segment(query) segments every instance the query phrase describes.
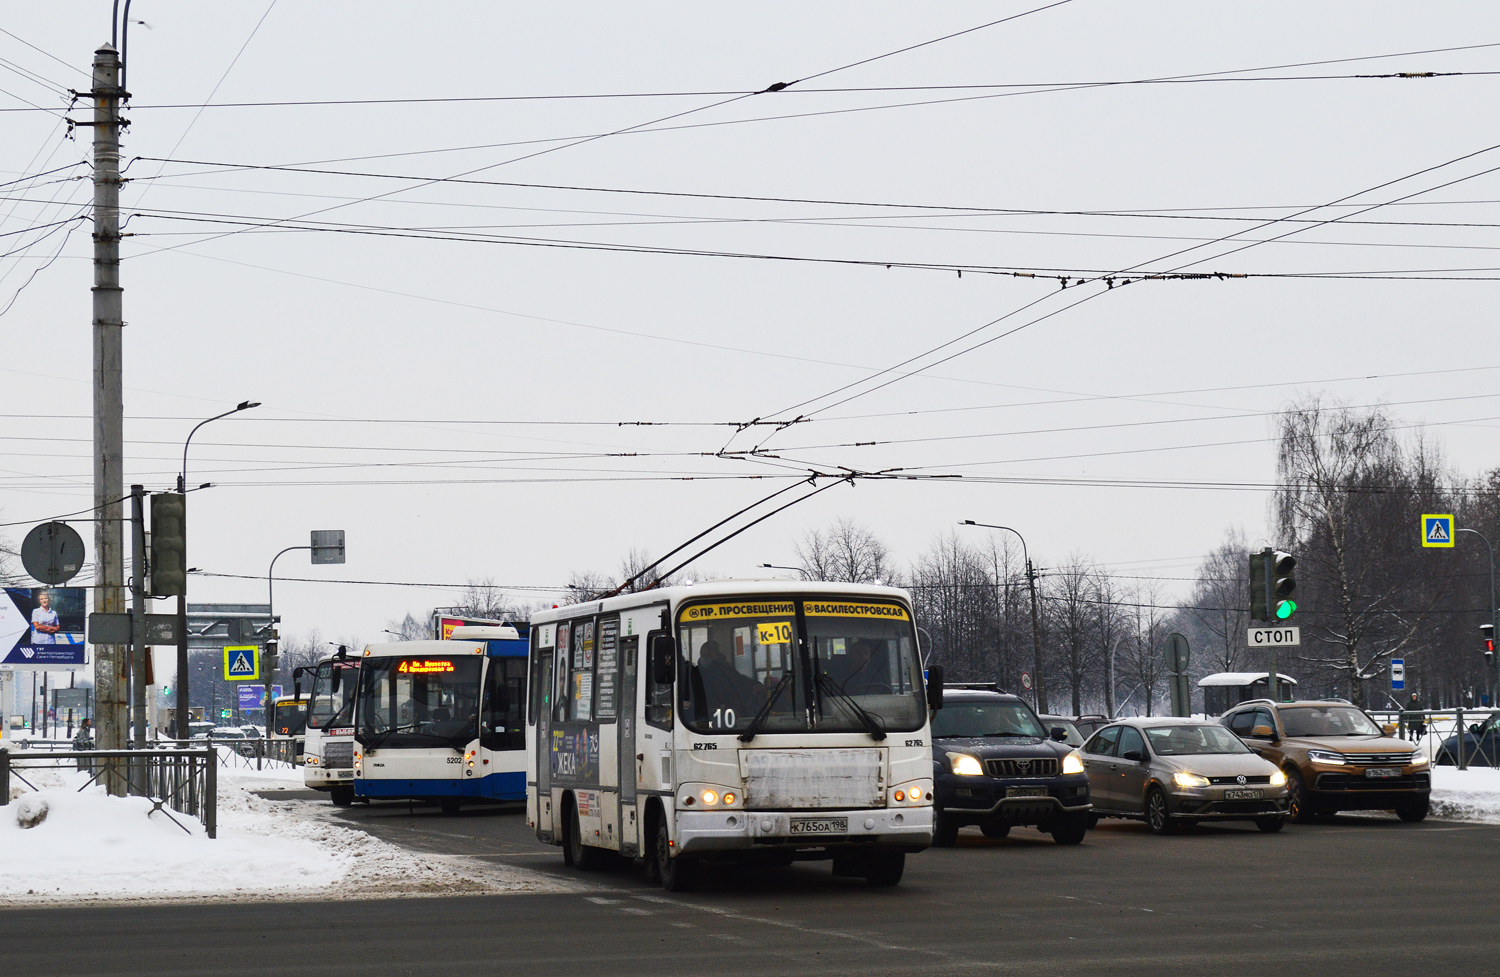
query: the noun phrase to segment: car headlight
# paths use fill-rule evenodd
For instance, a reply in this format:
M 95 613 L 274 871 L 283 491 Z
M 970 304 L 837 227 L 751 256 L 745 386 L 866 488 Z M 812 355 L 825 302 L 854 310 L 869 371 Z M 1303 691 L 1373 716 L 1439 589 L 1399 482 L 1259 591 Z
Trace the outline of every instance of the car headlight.
M 1311 750 L 1308 754 L 1309 760 L 1315 763 L 1320 763 L 1330 765 L 1345 765 L 1348 761 L 1340 754 L 1327 751 L 1315 750 Z
M 1425 766 L 1429 764 L 1429 758 L 1421 752 L 1418 752 L 1413 754 L 1408 763 L 1413 766 Z
M 978 776 L 984 774 L 983 766 L 978 759 L 970 755 L 955 753 L 949 753 L 950 768 L 954 774 L 968 776 Z
M 1084 772 L 1084 766 L 1080 755 L 1077 751 L 1073 751 L 1064 756 L 1062 761 L 1061 770 L 1062 774 L 1079 774 Z
M 1208 778 L 1203 776 L 1187 772 L 1178 771 L 1173 774 L 1173 781 L 1177 786 L 1185 788 L 1202 788 L 1210 786 L 1210 782 Z
M 1269 784 L 1272 786 L 1285 786 L 1287 782 L 1286 774 L 1282 770 L 1277 769 L 1270 775 Z

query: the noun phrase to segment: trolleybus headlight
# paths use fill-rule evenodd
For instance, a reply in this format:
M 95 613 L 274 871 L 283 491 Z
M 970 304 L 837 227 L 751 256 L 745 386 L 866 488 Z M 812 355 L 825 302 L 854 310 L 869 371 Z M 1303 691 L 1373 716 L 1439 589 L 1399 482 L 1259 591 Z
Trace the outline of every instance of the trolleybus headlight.
M 1076 750 L 1063 757 L 1061 768 L 1062 774 L 1080 774 L 1084 772 L 1084 766 L 1080 755 Z
M 954 774 L 968 776 L 980 776 L 984 774 L 983 767 L 977 758 L 966 754 L 954 753 L 948 753 L 951 769 Z
M 715 805 L 718 801 L 718 794 L 712 790 L 704 790 L 701 795 L 702 802 L 706 805 Z
M 1287 781 L 1286 775 L 1283 770 L 1277 769 L 1270 775 L 1269 784 L 1274 787 L 1286 786 Z

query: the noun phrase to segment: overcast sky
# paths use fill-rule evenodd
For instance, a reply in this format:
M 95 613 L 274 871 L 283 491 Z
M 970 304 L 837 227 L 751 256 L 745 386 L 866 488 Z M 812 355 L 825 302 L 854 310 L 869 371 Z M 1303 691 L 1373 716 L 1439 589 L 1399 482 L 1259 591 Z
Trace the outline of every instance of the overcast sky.
M 657 554 L 809 471 L 885 471 L 954 478 L 841 485 L 754 528 L 699 562 L 694 572 L 750 576 L 761 562 L 792 564 L 798 536 L 845 515 L 873 529 L 906 563 L 965 518 L 1019 527 L 1043 566 L 1086 557 L 1181 595 L 1196 563 L 1235 526 L 1266 544 L 1275 412 L 1308 393 L 1390 407 L 1404 424 L 1424 423 L 1462 474 L 1494 467 L 1500 354 L 1493 351 L 1500 189 L 1493 116 L 1500 73 L 1500 9 L 1491 3 L 1001 3 L 546 4 L 136 0 L 129 34 L 125 286 L 126 481 L 170 489 L 192 424 L 250 398 L 265 406 L 200 430 L 189 457 L 190 504 L 189 563 L 215 573 L 263 577 L 274 553 L 320 528 L 348 530 L 348 565 L 312 568 L 300 552 L 281 559 L 278 576 L 442 584 L 561 585 L 572 571 L 614 572 L 631 547 Z M 107 0 L 0 1 L 0 327 L 4 338 L 0 522 L 33 522 L 91 505 L 89 129 L 67 139 L 67 89 L 86 90 L 92 51 L 110 36 Z M 284 632 L 376 639 L 391 620 L 451 601 L 453 589 L 290 582 L 276 588 Z M 263 602 L 264 581 L 195 576 L 190 601 Z M 1266 277 L 1100 283 L 1163 270 Z M 1350 77 L 1427 71 L 1461 75 L 1418 79 Z M 731 425 L 804 417 L 785 429 Z

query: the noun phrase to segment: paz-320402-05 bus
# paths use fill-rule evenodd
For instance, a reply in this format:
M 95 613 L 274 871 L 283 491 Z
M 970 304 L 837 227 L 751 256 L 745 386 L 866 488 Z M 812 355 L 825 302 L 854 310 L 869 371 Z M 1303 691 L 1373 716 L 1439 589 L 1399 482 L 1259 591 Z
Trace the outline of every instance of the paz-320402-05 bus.
M 527 720 L 528 821 L 542 841 L 563 846 L 566 863 L 586 870 L 602 864 L 608 852 L 645 859 L 648 873 L 672 891 L 689 887 L 700 861 L 717 860 L 786 864 L 795 860 L 832 859 L 835 873 L 889 886 L 900 881 L 906 855 L 929 847 L 932 836 L 929 706 L 941 706 L 941 676 L 924 683 L 909 596 L 891 587 L 770 581 L 718 581 L 649 591 L 539 612 L 533 617 L 530 650 L 531 684 Z

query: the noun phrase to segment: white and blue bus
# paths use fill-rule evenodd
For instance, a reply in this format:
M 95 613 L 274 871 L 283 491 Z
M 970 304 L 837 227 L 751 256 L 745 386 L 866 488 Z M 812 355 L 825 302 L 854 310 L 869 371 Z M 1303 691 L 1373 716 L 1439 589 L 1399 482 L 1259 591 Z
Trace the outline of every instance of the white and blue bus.
M 467 803 L 525 800 L 526 794 L 524 713 L 526 695 L 527 643 L 513 626 L 455 628 L 451 640 L 397 642 L 367 646 L 362 656 L 354 715 L 354 793 L 360 799 L 409 799 L 439 804 L 447 814 Z
M 910 599 L 904 590 L 878 586 L 777 581 L 716 581 L 696 586 L 670 587 L 538 612 L 531 621 L 531 692 L 528 711 L 528 821 L 541 841 L 561 846 L 567 864 L 587 869 L 607 863 L 609 854 L 644 859 L 648 874 L 672 891 L 688 887 L 703 861 L 783 864 L 829 858 L 837 876 L 862 876 L 877 886 L 899 883 L 906 855 L 931 845 L 933 824 L 929 707 L 941 706 L 941 673 L 924 682 Z

